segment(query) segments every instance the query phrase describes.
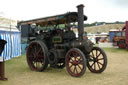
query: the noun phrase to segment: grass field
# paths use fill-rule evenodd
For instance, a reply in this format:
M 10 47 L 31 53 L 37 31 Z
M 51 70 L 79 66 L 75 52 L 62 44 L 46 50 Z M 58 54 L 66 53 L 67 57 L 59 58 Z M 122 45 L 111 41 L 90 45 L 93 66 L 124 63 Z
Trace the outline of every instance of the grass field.
M 122 50 L 115 48 L 106 48 L 104 49 L 108 57 L 108 65 L 106 70 L 101 74 L 97 74 L 91 73 L 87 68 L 85 75 L 79 78 L 77 78 L 71 77 L 67 72 L 65 68 L 63 69 L 48 68 L 44 71 L 46 72 L 37 72 L 31 71 L 27 65 L 25 57 L 25 55 L 23 55 L 21 56 L 8 61 L 6 61 L 6 77 L 8 77 L 8 81 L 0 81 L 0 85 L 127 85 L 128 83 L 128 53 L 126 50 Z

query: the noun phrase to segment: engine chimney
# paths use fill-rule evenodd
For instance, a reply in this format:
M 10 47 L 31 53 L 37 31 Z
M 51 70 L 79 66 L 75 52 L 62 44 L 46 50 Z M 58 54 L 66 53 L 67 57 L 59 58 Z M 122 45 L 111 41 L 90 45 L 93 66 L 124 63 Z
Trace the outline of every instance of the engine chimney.
M 83 39 L 84 25 L 83 27 L 84 23 L 84 17 L 83 10 L 84 6 L 85 5 L 81 4 L 77 6 L 78 12 L 78 38 L 81 42 Z

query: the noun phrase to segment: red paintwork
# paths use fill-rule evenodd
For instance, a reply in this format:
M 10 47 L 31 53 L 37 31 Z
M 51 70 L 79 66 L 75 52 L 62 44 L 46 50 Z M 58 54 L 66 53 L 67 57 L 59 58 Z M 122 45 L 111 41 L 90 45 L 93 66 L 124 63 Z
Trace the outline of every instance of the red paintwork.
M 125 44 L 119 44 L 119 48 L 125 48 Z
M 126 33 L 125 34 L 126 38 L 124 39 L 126 39 L 127 49 L 128 47 L 128 21 L 126 21 Z

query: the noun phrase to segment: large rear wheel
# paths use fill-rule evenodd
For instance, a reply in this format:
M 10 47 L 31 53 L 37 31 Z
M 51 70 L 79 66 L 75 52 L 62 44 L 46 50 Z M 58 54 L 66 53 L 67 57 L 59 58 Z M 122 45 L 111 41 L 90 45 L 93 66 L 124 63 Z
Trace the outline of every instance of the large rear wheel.
M 86 59 L 82 51 L 76 48 L 72 48 L 72 49 L 68 51 L 66 55 L 65 62 L 66 68 L 69 74 L 74 77 L 80 77 L 81 76 L 85 73 L 86 69 Z
M 48 61 L 47 56 L 48 50 L 45 44 L 41 41 L 32 41 L 28 47 L 27 48 L 26 59 L 27 57 L 27 62 L 30 68 L 31 69 L 35 71 L 43 71 L 47 68 L 48 64 Z
M 93 48 L 88 57 L 88 65 L 87 65 L 89 70 L 94 73 L 99 73 L 103 72 L 106 68 L 107 64 L 107 57 L 105 53 L 101 48 L 97 47 L 93 47 Z

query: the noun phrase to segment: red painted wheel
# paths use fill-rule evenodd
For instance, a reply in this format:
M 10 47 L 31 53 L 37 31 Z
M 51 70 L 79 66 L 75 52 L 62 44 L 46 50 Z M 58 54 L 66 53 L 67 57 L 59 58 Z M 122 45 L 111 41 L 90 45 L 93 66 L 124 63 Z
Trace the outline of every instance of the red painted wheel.
M 76 48 L 72 48 L 72 49 L 68 51 L 66 55 L 65 62 L 66 68 L 69 74 L 74 77 L 80 77 L 81 76 L 85 73 L 86 69 L 86 59 L 82 51 Z
M 48 65 L 48 60 L 46 56 L 48 55 L 46 55 L 47 51 L 48 51 L 46 46 L 43 42 L 39 41 L 35 41 L 31 42 L 29 46 L 27 48 L 26 59 L 27 57 L 27 62 L 30 68 L 31 69 L 35 71 L 42 71 L 46 69 Z
M 98 47 L 94 47 L 90 53 L 90 55 L 88 57 L 88 64 L 87 65 L 89 70 L 94 73 L 99 73 L 103 72 L 106 68 L 107 64 L 107 57 L 105 53 L 102 49 Z

